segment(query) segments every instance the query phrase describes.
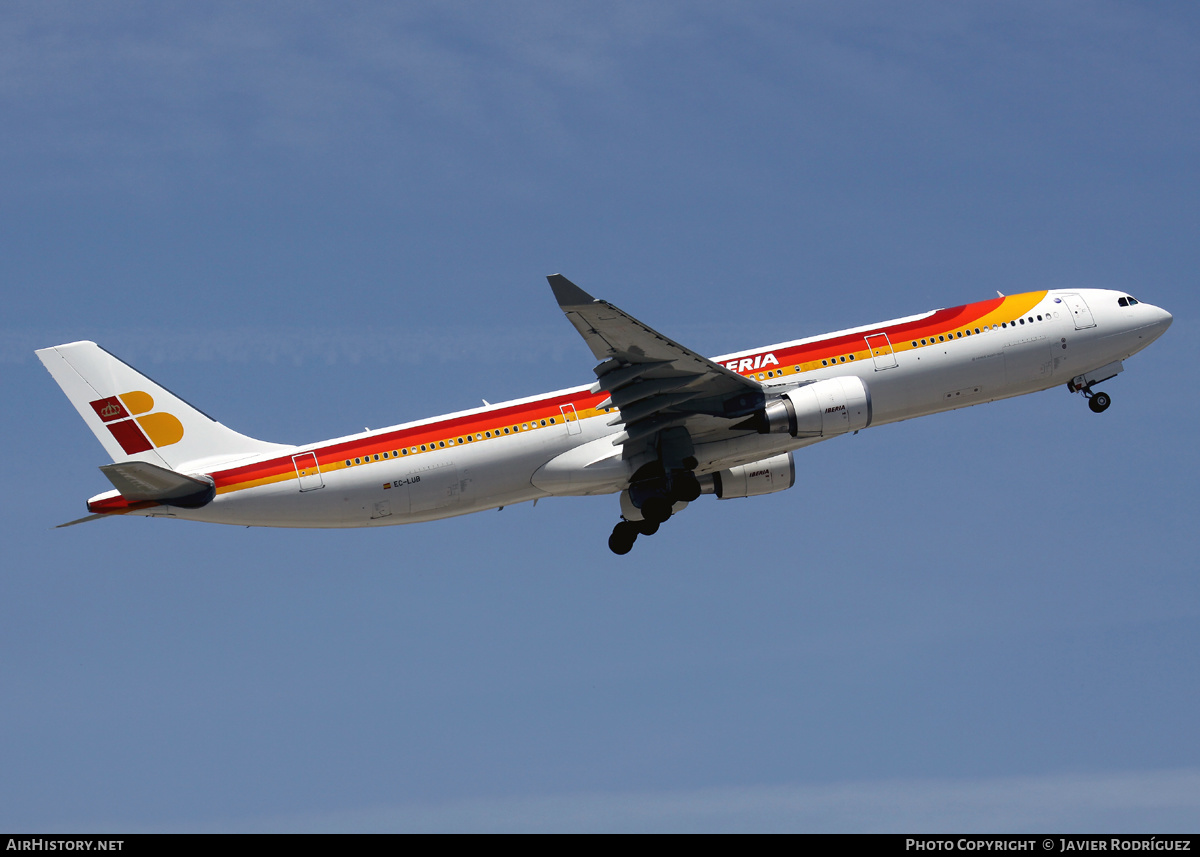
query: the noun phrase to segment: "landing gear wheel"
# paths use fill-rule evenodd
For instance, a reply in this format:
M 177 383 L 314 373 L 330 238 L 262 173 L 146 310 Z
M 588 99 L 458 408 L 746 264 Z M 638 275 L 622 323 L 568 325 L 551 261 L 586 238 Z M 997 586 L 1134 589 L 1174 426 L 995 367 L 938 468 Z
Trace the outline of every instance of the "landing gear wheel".
M 608 541 L 609 549 L 617 555 L 623 555 L 629 553 L 633 546 L 639 532 L 638 524 L 622 520 L 615 527 Z
M 1111 399 L 1108 394 L 1101 392 L 1095 392 L 1088 400 L 1089 408 L 1096 413 L 1101 413 L 1108 409 L 1111 403 Z
M 673 488 L 673 499 L 685 502 L 692 502 L 699 498 L 702 490 L 698 479 L 691 473 L 681 474 L 675 478 Z
M 672 510 L 672 503 L 666 498 L 659 496 L 655 496 L 649 498 L 642 503 L 641 511 L 644 519 L 649 522 L 656 523 L 662 523 L 670 518 Z
M 648 536 L 654 535 L 659 529 L 661 523 L 644 520 L 638 523 L 638 531 L 641 535 Z

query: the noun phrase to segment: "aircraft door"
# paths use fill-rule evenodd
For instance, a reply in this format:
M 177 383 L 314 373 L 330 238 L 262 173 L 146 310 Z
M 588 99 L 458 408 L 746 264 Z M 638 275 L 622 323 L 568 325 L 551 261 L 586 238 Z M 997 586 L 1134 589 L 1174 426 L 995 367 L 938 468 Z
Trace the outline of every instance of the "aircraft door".
M 304 492 L 323 488 L 324 484 L 315 453 L 309 452 L 296 455 L 292 457 L 297 476 L 300 491 Z
M 573 404 L 561 405 L 560 409 L 569 435 L 581 434 L 582 430 L 576 410 Z
M 866 344 L 872 355 L 877 372 L 898 366 L 896 357 L 889 339 L 886 333 L 879 333 L 865 337 Z
M 1077 330 L 1095 327 L 1096 323 L 1088 306 L 1081 295 L 1075 294 L 1063 294 L 1063 299 L 1071 313 Z

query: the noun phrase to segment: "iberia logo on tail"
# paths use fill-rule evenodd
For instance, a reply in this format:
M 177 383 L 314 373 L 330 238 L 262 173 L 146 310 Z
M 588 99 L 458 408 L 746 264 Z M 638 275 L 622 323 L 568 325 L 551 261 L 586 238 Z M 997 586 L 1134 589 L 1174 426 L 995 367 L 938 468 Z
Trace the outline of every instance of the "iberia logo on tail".
M 89 402 L 126 454 L 131 455 L 171 445 L 181 440 L 184 435 L 184 426 L 174 415 L 164 412 L 151 413 L 155 402 L 150 395 L 141 391 L 134 391 Z

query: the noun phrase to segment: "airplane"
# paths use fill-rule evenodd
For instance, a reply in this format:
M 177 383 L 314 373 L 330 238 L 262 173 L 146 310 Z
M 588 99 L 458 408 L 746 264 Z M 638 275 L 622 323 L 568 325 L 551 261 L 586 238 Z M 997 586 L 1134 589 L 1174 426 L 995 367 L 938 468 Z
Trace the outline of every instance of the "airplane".
M 609 548 L 620 556 L 700 497 L 743 498 L 784 491 L 796 482 L 795 450 L 880 425 L 1044 390 L 1061 384 L 1086 398 L 1092 412 L 1104 413 L 1112 399 L 1094 387 L 1124 371 L 1123 361 L 1155 341 L 1172 324 L 1172 314 L 1117 290 L 1053 289 L 1006 296 L 707 359 L 556 274 L 547 278 L 561 309 L 598 361 L 595 383 L 299 446 L 260 441 L 227 428 L 95 344 L 86 340 L 42 349 L 37 355 L 114 461 L 99 468 L 115 488 L 87 500 L 88 516 L 59 526 L 127 514 L 249 526 L 333 528 L 368 527 L 430 521 L 555 496 L 619 494 L 620 519 L 609 536 Z

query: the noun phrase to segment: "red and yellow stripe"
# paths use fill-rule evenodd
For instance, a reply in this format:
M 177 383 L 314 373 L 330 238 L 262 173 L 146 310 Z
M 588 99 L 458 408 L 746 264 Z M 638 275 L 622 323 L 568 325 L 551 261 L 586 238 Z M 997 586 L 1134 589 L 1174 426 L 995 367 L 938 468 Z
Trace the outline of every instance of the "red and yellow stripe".
M 565 411 L 574 410 L 574 418 L 580 420 L 608 413 L 613 409 L 596 409 L 608 394 L 579 391 L 455 418 L 440 420 L 345 441 L 313 449 L 322 474 L 395 458 L 412 458 L 427 452 L 468 444 L 482 443 L 510 435 L 548 429 L 562 431 Z M 739 371 L 746 376 L 784 376 L 821 369 L 833 364 L 868 359 L 873 355 L 866 339 L 885 333 L 895 353 L 922 348 L 921 339 L 932 346 L 939 337 L 950 339 L 977 334 L 986 327 L 1014 322 L 1025 316 L 1048 294 L 1044 291 L 1003 297 L 938 311 L 921 318 L 779 348 L 761 350 L 738 355 L 738 361 L 773 354 L 775 361 L 768 370 L 764 367 Z M 217 494 L 225 494 L 297 478 L 293 458 L 298 452 L 213 473 Z M 93 504 L 93 512 L 129 512 L 156 504 L 143 502 L 131 504 L 116 496 Z

